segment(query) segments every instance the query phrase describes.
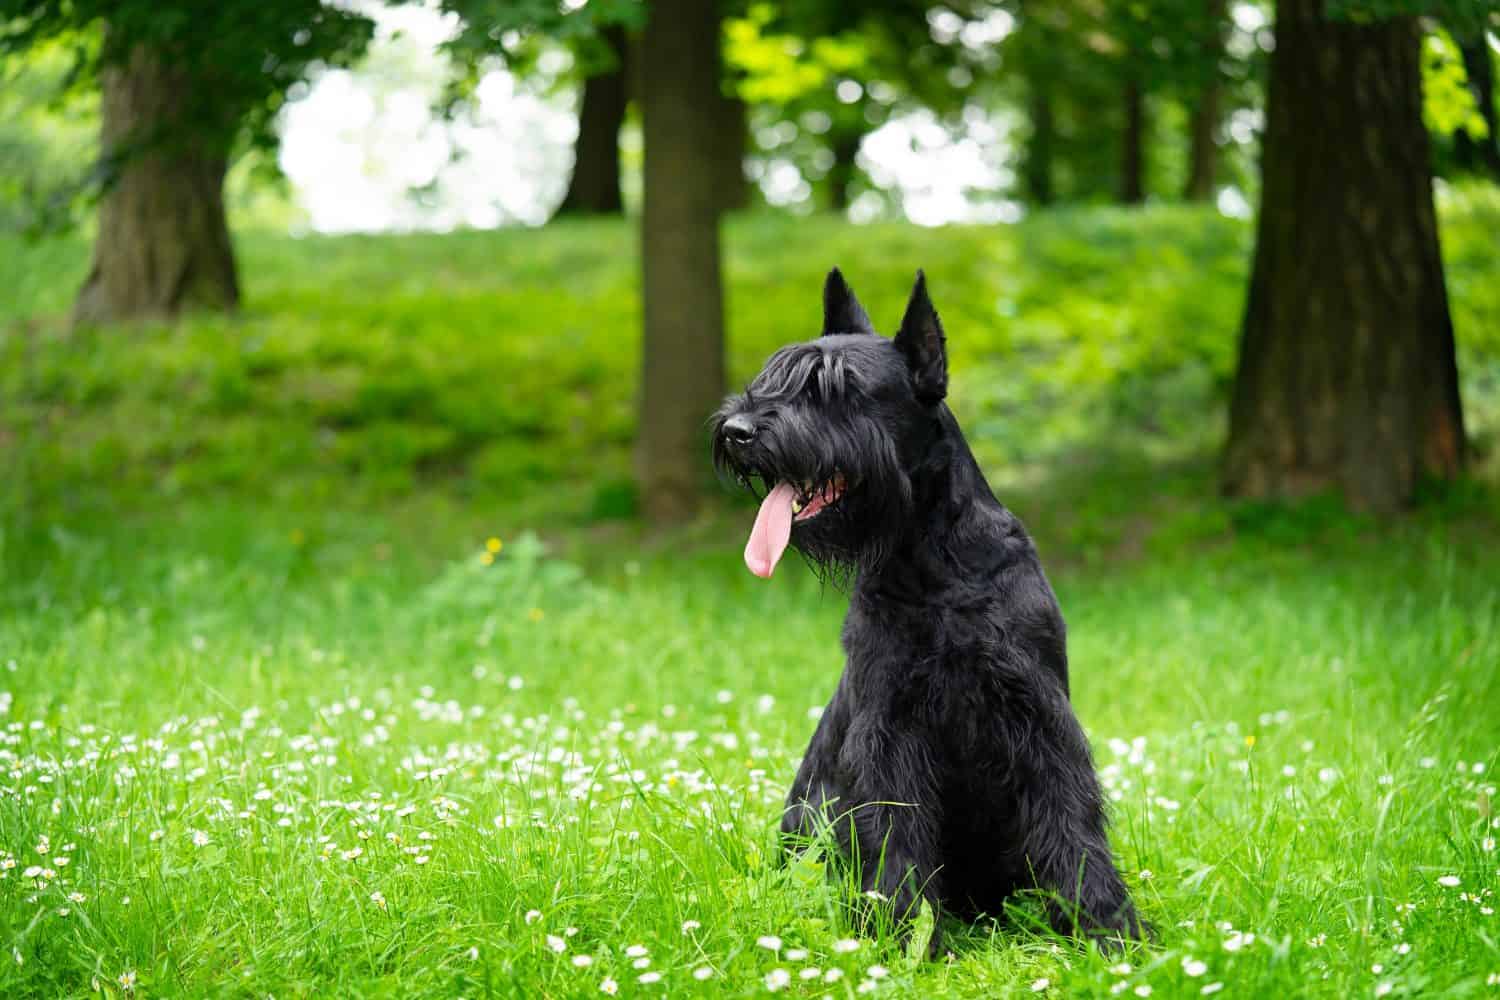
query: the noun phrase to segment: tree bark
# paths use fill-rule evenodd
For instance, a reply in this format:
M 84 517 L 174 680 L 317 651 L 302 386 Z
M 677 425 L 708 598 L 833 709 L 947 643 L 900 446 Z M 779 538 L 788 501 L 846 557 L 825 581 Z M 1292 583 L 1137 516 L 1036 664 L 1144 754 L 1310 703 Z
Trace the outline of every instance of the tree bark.
M 1477 139 L 1461 129 L 1455 135 L 1455 159 L 1462 168 L 1473 171 L 1481 171 L 1500 179 L 1500 124 L 1497 120 L 1495 101 L 1493 60 L 1485 33 L 1482 29 L 1476 39 L 1459 44 L 1469 86 L 1488 129 L 1488 136 Z
M 715 0 L 659 0 L 651 5 L 643 40 L 644 205 L 642 218 L 644 326 L 643 368 L 637 462 L 643 512 L 655 525 L 679 521 L 696 507 L 708 465 L 704 423 L 721 399 L 724 383 L 724 335 L 718 223 L 724 199 L 714 153 L 703 140 L 716 134 L 721 104 L 719 14 Z
M 100 208 L 91 270 L 74 304 L 74 322 L 93 323 L 171 317 L 186 309 L 234 309 L 239 299 L 236 266 L 222 198 L 229 138 L 226 109 L 212 110 L 219 121 L 205 120 L 206 102 L 199 99 L 206 84 L 139 46 L 126 60 L 102 71 L 101 163 L 110 174 Z
M 1218 154 L 1216 138 L 1220 112 L 1221 83 L 1215 80 L 1206 84 L 1200 92 L 1190 112 L 1189 174 L 1184 189 L 1184 198 L 1191 201 L 1208 201 L 1214 196 Z
M 1146 114 L 1144 90 L 1138 78 L 1132 77 L 1126 81 L 1124 95 L 1125 125 L 1122 138 L 1122 150 L 1120 200 L 1122 204 L 1139 204 L 1145 201 L 1144 165 L 1145 149 Z
M 1224 464 L 1223 485 L 1230 495 L 1263 498 L 1337 491 L 1355 508 L 1388 512 L 1409 503 L 1422 476 L 1453 477 L 1465 461 L 1465 442 L 1452 326 L 1447 303 L 1432 193 L 1428 138 L 1422 119 L 1418 24 L 1410 17 L 1364 25 L 1326 21 L 1320 0 L 1278 0 L 1263 155 L 1263 194 Z
M 829 210 L 842 215 L 848 210 L 851 199 L 850 194 L 853 183 L 859 172 L 857 157 L 865 135 L 861 131 L 834 129 L 830 134 L 830 146 L 834 159 L 828 174 Z
M 1028 103 L 1031 132 L 1024 159 L 1023 175 L 1027 196 L 1032 203 L 1041 206 L 1049 205 L 1056 199 L 1053 178 L 1053 164 L 1056 133 L 1056 124 L 1050 88 L 1041 79 L 1032 79 Z
M 575 149 L 575 163 L 567 192 L 557 214 L 620 214 L 623 210 L 620 181 L 619 133 L 625 118 L 628 99 L 628 44 L 623 27 L 613 26 L 602 32 L 602 39 L 615 61 L 610 68 L 586 78 L 583 85 L 579 116 L 579 131 Z
M 737 96 L 720 94 L 719 102 L 716 152 L 720 178 L 719 182 L 722 195 L 722 208 L 726 211 L 737 211 L 749 207 L 751 192 L 744 168 L 748 144 L 748 105 Z
M 1219 150 L 1216 139 L 1221 113 L 1223 81 L 1219 65 L 1223 52 L 1224 0 L 1210 0 L 1205 9 L 1199 56 L 1203 70 L 1199 89 L 1189 115 L 1189 172 L 1184 188 L 1184 199 L 1191 201 L 1204 201 L 1213 199 Z

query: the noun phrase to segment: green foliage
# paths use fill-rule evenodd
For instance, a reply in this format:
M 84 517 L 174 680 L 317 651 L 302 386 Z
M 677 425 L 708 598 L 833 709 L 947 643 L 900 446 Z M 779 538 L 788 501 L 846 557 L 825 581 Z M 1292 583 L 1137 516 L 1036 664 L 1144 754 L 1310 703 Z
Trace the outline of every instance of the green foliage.
M 1217 87 L 1221 133 L 1234 113 L 1261 103 L 1260 70 L 1270 31 L 1244 31 L 1228 15 L 1230 5 L 1199 0 L 1120 4 L 1079 3 L 1074 0 L 1044 0 L 1016 5 L 1020 14 L 1015 31 L 1001 43 L 1002 65 L 1015 71 L 1001 78 L 1001 94 L 1034 114 L 1036 101 L 1045 99 L 1052 111 L 1053 131 L 1047 154 L 1055 197 L 1061 201 L 1112 201 L 1119 196 L 1125 119 L 1124 93 L 1128 84 L 1140 85 L 1146 97 L 1146 190 L 1175 200 L 1186 178 L 1188 115 L 1206 88 Z M 1218 182 L 1251 190 L 1255 182 L 1246 138 L 1219 142 Z M 1033 139 L 1036 122 L 1027 119 L 1027 146 L 1017 152 L 1021 172 L 1035 169 Z M 1262 5 L 1235 4 L 1252 11 Z
M 851 74 L 863 68 L 869 58 L 866 41 L 851 33 L 836 37 L 821 37 L 806 41 L 797 35 L 767 31 L 777 15 L 769 4 L 756 4 L 741 18 L 732 18 L 725 21 L 725 57 L 727 62 L 740 70 L 744 77 L 735 85 L 739 95 L 748 102 L 785 105 L 824 89 L 839 74 Z
M 952 126 L 973 94 L 970 87 L 977 74 L 994 69 L 994 52 L 961 44 L 957 35 L 940 35 L 929 26 L 929 12 L 964 24 L 955 10 L 930 11 L 927 3 L 889 0 L 852 6 L 822 0 L 802 0 L 787 4 L 750 3 L 743 15 L 725 21 L 725 61 L 731 75 L 730 85 L 751 107 L 759 170 L 794 165 L 809 191 L 843 185 L 847 201 L 862 191 L 879 193 L 886 203 L 894 200 L 865 180 L 853 160 L 864 137 L 899 115 L 921 109 Z M 990 3 L 957 4 L 964 15 L 977 16 L 994 8 Z M 806 209 L 819 202 L 793 197 Z
M 454 63 L 455 75 L 447 101 L 451 112 L 471 97 L 489 61 L 498 59 L 519 74 L 534 72 L 541 54 L 558 45 L 566 47 L 575 57 L 575 67 L 582 77 L 613 68 L 618 57 L 604 41 L 602 32 L 612 27 L 642 28 L 648 10 L 643 0 L 596 0 L 583 4 L 560 4 L 552 0 L 440 0 L 440 8 L 458 19 L 457 32 L 443 47 Z
M 617 24 L 639 29 L 644 23 L 648 7 L 641 0 L 593 0 L 587 3 L 560 4 L 551 0 L 444 0 L 441 7 L 463 19 L 462 33 L 465 45 L 469 44 L 490 49 L 493 54 L 499 54 L 512 47 L 508 45 L 494 46 L 506 33 L 543 35 L 565 43 L 596 36 L 601 28 Z
M 1432 25 L 1424 36 L 1422 60 L 1423 120 L 1430 131 L 1447 137 L 1462 129 L 1476 140 L 1488 137 L 1488 127 L 1481 113 L 1473 92 L 1469 87 L 1461 54 L 1451 35 L 1440 26 Z
M 1324 16 L 1331 20 L 1345 20 L 1357 23 L 1368 23 L 1399 17 L 1424 17 L 1437 19 L 1465 30 L 1484 23 L 1498 9 L 1495 0 L 1323 0 Z
M 24 53 L 0 54 L 0 231 L 37 233 L 65 229 L 75 221 L 80 211 L 80 198 L 91 177 L 91 161 L 98 126 L 97 94 L 81 93 L 70 78 L 74 47 L 84 39 L 48 41 Z
M 271 123 L 289 91 L 317 67 L 349 65 L 365 50 L 373 32 L 373 20 L 348 6 L 324 4 L 321 0 L 265 0 L 210 3 L 139 0 L 10 0 L 0 19 L 0 54 L 26 53 L 52 39 L 88 41 L 74 46 L 72 75 L 93 81 L 107 67 L 123 67 L 144 56 L 167 69 L 175 83 L 177 103 L 169 120 L 136 123 L 136 131 L 114 156 L 136 155 L 141 149 L 186 142 L 229 153 L 237 143 L 267 148 L 276 145 Z M 95 180 L 107 184 L 110 163 L 103 163 Z

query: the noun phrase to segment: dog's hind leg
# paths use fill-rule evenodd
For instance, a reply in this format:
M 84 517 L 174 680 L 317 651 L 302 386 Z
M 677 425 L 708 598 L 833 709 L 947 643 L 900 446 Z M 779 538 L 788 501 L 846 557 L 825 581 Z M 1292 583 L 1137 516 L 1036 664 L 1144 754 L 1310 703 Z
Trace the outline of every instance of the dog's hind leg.
M 1109 938 L 1141 938 L 1145 931 L 1114 863 L 1105 831 L 1106 821 L 1102 798 L 1081 728 L 1069 715 L 1062 728 L 1068 732 L 1049 734 L 1061 738 L 1062 745 L 1031 744 L 1031 752 L 1038 756 L 1027 769 L 1033 777 L 1019 792 L 1024 856 L 1038 887 L 1053 894 L 1048 906 L 1049 921 L 1059 934 L 1082 933 L 1105 944 Z

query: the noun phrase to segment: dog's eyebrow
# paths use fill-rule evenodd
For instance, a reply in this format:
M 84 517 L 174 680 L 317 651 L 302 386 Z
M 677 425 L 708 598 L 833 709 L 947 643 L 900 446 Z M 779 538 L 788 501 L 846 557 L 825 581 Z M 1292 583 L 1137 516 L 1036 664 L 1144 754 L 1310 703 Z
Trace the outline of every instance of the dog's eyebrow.
M 751 390 L 758 395 L 777 397 L 792 397 L 803 391 L 811 380 L 823 367 L 822 351 L 808 349 L 803 344 L 781 349 L 773 354 L 762 371 L 751 384 Z
M 825 355 L 822 359 L 822 364 L 817 367 L 818 387 L 825 400 L 844 396 L 847 377 L 847 368 L 842 357 L 837 355 Z
M 862 388 L 858 367 L 851 367 L 842 353 L 813 345 L 798 344 L 783 348 L 772 356 L 747 389 L 747 396 L 788 399 L 805 391 L 812 385 L 824 399 L 837 399 Z

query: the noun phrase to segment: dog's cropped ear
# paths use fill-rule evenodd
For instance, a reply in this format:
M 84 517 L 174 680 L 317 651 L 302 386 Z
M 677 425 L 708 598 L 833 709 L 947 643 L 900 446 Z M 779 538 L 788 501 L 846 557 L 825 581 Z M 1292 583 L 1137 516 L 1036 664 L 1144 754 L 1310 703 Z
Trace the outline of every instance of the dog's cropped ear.
M 947 382 L 945 336 L 937 313 L 928 295 L 923 272 L 919 270 L 904 316 L 894 342 L 904 355 L 911 373 L 917 397 L 924 403 L 935 403 L 945 398 Z
M 859 333 L 868 334 L 875 333 L 869 317 L 846 282 L 839 269 L 835 267 L 828 274 L 824 289 L 824 317 L 822 335 Z

